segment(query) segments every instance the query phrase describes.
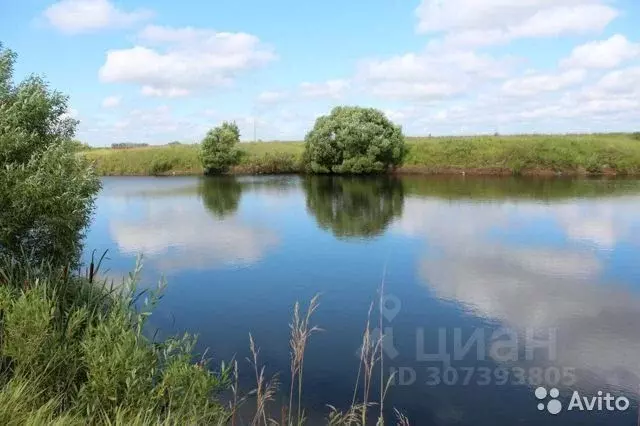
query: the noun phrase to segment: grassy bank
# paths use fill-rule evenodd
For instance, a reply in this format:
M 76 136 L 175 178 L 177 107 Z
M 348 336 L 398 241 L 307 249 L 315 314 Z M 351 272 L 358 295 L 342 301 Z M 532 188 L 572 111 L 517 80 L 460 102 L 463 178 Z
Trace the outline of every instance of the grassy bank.
M 408 138 L 407 142 L 409 147 L 404 166 L 399 169 L 399 173 L 447 174 L 457 173 L 498 175 L 523 174 L 623 174 L 640 175 L 640 136 L 630 134 L 594 134 L 590 135 L 533 135 L 499 136 Z M 149 175 L 164 174 L 195 175 L 203 173 L 198 157 L 198 145 L 177 145 L 115 150 L 110 148 L 89 150 L 82 153 L 94 162 L 100 175 Z M 238 174 L 285 173 L 298 173 L 303 171 L 302 158 L 304 147 L 302 142 L 241 143 L 242 157 L 240 164 L 232 169 L 232 173 Z
M 106 176 L 126 176 L 168 174 L 187 175 L 195 175 L 202 174 L 202 166 L 199 159 L 199 145 L 164 145 L 145 148 L 119 149 L 103 148 L 83 151 L 82 155 L 95 162 L 99 174 Z M 299 142 L 270 142 L 268 143 L 244 143 L 240 145 L 242 155 L 240 164 L 233 169 L 233 173 L 295 173 L 302 170 L 302 156 L 305 146 Z
M 71 425 L 99 424 L 122 425 L 179 424 L 225 424 L 232 413 L 217 400 L 218 394 L 229 387 L 230 369 L 226 368 L 213 372 L 193 360 L 191 351 L 195 342 L 190 336 L 158 342 L 149 341 L 141 332 L 152 303 L 139 311 L 132 309 L 140 294 L 135 289 L 136 273 L 115 289 L 92 281 L 84 277 L 72 276 L 46 265 L 32 266 L 3 255 L 0 259 L 0 425 L 31 425 L 48 424 Z

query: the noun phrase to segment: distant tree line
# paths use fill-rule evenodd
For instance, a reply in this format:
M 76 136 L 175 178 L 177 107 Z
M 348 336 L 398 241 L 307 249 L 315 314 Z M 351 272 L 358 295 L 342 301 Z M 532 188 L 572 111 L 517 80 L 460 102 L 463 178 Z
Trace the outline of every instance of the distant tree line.
M 134 143 L 126 142 L 124 143 L 115 143 L 111 145 L 112 150 L 113 149 L 125 149 L 136 148 L 147 147 L 150 145 L 147 143 Z

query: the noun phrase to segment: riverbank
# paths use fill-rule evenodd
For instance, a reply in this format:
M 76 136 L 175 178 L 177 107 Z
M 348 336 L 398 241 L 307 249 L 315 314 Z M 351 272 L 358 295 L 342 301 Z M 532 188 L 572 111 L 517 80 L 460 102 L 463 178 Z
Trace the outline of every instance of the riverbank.
M 407 138 L 408 152 L 403 166 L 397 169 L 395 173 L 408 174 L 528 175 L 640 175 L 640 136 L 632 134 L 592 134 L 588 135 L 537 135 Z M 198 145 L 167 145 L 142 148 L 124 149 L 93 149 L 82 153 L 93 162 L 99 174 L 106 176 L 183 175 L 201 175 L 202 169 L 198 156 Z M 303 161 L 304 144 L 300 142 L 258 142 L 241 144 L 242 158 L 240 164 L 231 170 L 231 174 L 255 174 L 300 173 L 304 172 Z

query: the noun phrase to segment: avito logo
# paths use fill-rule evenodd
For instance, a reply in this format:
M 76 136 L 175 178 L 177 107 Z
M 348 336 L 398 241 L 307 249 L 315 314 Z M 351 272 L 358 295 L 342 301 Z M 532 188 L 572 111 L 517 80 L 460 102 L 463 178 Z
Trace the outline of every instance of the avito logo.
M 616 397 L 607 392 L 598 391 L 596 396 L 581 396 L 578 391 L 574 391 L 565 411 L 625 411 L 630 407 L 630 400 L 624 396 Z M 560 395 L 559 389 L 553 388 L 548 391 L 543 387 L 539 387 L 533 392 L 538 400 L 544 400 L 549 396 L 551 399 L 546 403 L 540 402 L 537 406 L 538 410 L 543 411 L 546 409 L 550 414 L 555 415 L 559 414 L 562 410 L 562 404 L 558 399 Z

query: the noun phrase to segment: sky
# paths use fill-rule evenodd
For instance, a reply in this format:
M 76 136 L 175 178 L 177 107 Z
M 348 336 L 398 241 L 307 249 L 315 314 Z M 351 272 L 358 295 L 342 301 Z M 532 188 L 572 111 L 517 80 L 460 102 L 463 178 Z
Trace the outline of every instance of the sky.
M 18 53 L 15 75 L 17 81 L 32 73 L 45 76 L 52 87 L 70 95 L 68 114 L 80 120 L 77 137 L 95 147 L 121 142 L 160 144 L 172 141 L 195 142 L 225 119 L 238 122 L 244 140 L 301 140 L 317 118 L 338 105 L 357 105 L 380 108 L 410 136 L 434 135 L 640 131 L 640 2 L 636 0 L 370 0 L 366 1 L 218 0 L 199 1 L 139 0 L 0 0 L 0 42 Z

